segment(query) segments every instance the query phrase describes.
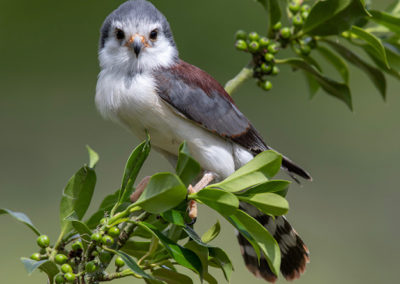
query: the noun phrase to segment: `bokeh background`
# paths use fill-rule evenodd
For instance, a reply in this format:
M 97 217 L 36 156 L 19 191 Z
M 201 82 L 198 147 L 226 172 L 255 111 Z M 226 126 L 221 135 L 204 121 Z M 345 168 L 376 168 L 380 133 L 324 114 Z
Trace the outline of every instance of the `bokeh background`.
M 352 114 L 343 103 L 321 92 L 314 100 L 309 100 L 303 75 L 284 68 L 280 75 L 273 79 L 274 89 L 268 93 L 263 92 L 252 82 L 246 83 L 234 96 L 237 104 L 261 132 L 268 143 L 308 169 L 314 177 L 314 182 L 301 186 L 293 185 L 288 196 L 291 207 L 289 218 L 310 248 L 311 260 L 306 273 L 297 283 L 364 283 L 397 283 L 400 249 L 399 203 L 400 119 L 400 83 L 388 78 L 388 102 L 383 102 L 378 93 L 366 76 L 355 69 L 351 69 L 351 85 L 355 109 Z M 69 177 L 88 160 L 85 145 L 89 144 L 102 156 L 97 168 L 98 182 L 91 211 L 95 209 L 103 197 L 118 187 L 125 162 L 131 150 L 139 141 L 127 131 L 101 118 L 94 106 L 95 83 L 98 71 L 97 52 L 99 29 L 104 18 L 123 1 L 90 0 L 82 1 L 74 0 L 62 1 L 0 0 L 0 206 L 27 213 L 36 225 L 54 241 L 58 233 L 58 206 L 61 192 Z M 240 28 L 250 31 L 264 32 L 266 24 L 265 12 L 253 0 L 205 0 L 201 1 L 153 0 L 170 21 L 180 53 L 181 58 L 206 70 L 222 83 L 233 77 L 248 60 L 248 55 L 236 52 L 233 46 L 233 34 Z M 45 283 L 45 276 L 38 272 L 28 277 L 19 258 L 37 251 L 34 234 L 23 225 L 6 216 L 0 216 L 0 282 L 9 284 L 32 283 Z M 231 283 L 264 283 L 248 273 L 244 267 L 232 228 L 223 221 L 223 233 L 216 242 L 229 252 L 236 268 Z M 142 172 L 142 176 L 157 172 L 174 170 L 159 154 L 153 152 Z M 196 229 L 202 232 L 220 217 L 202 207 Z M 383 9 L 390 1 L 373 1 L 374 7 Z M 114 283 L 141 283 L 134 279 L 123 279 Z M 219 271 L 218 278 L 224 283 Z

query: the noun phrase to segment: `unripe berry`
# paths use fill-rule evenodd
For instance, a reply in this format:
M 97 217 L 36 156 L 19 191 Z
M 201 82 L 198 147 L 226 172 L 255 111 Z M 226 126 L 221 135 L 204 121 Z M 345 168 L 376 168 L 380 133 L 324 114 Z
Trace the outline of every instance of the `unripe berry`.
M 103 263 L 107 263 L 111 261 L 113 255 L 109 252 L 104 250 L 100 252 L 99 257 L 100 261 Z
M 66 274 L 65 272 L 64 277 L 67 281 L 67 282 L 72 283 L 74 282 L 76 277 L 74 273 L 70 272 L 67 273 Z
M 119 267 L 123 267 L 125 264 L 124 260 L 120 257 L 117 257 L 115 260 L 115 266 Z
M 274 54 L 278 52 L 278 48 L 276 44 L 270 44 L 268 47 L 268 52 L 272 54 Z
M 277 66 L 273 66 L 272 70 L 271 75 L 275 76 L 278 75 L 278 74 L 280 71 L 278 67 Z
M 242 30 L 238 30 L 235 35 L 235 37 L 238 41 L 240 39 L 242 40 L 246 40 L 247 38 L 247 34 L 246 32 Z
M 286 27 L 282 28 L 280 31 L 280 35 L 283 39 L 287 39 L 290 38 L 291 34 L 291 32 L 290 28 Z
M 119 237 L 120 233 L 120 231 L 118 227 L 112 227 L 108 230 L 108 234 L 112 237 Z
M 88 262 L 85 267 L 86 272 L 91 273 L 95 272 L 97 268 L 97 266 L 95 262 L 93 261 L 89 262 Z
M 301 27 L 303 24 L 303 18 L 299 15 L 295 15 L 297 16 L 293 17 L 293 25 L 297 27 Z
M 274 55 L 270 53 L 266 53 L 264 56 L 265 60 L 268 62 L 272 62 L 274 59 Z
M 72 250 L 74 251 L 83 250 L 83 246 L 81 241 L 77 241 L 73 243 L 72 246 Z
M 261 86 L 263 90 L 264 89 L 266 91 L 267 91 L 271 90 L 272 86 L 272 83 L 270 81 L 266 81 L 264 82 L 263 82 Z
M 308 18 L 309 14 L 309 12 L 305 11 L 301 13 L 301 16 L 303 20 L 306 20 Z
M 270 41 L 269 39 L 265 37 L 261 37 L 259 41 L 260 47 L 264 48 L 268 47 L 269 43 L 270 45 Z
M 268 65 L 264 63 L 261 65 L 261 69 L 264 73 L 268 73 L 272 70 L 272 66 L 270 65 Z
M 102 225 L 105 225 L 107 223 L 107 219 L 106 218 L 102 218 L 100 221 L 101 226 Z
M 30 259 L 37 261 L 40 261 L 41 259 L 40 253 L 33 253 L 30 257 Z
M 61 271 L 64 273 L 68 273 L 73 271 L 73 270 L 70 264 L 65 263 L 65 265 L 64 263 L 61 267 Z
M 114 243 L 114 239 L 108 235 L 104 235 L 102 238 L 102 243 L 107 246 L 112 246 Z
M 309 12 L 311 7 L 307 4 L 303 4 L 301 7 L 301 12 Z
M 60 265 L 61 265 L 67 262 L 68 257 L 66 255 L 62 254 L 57 254 L 55 257 L 55 262 Z
M 96 241 L 96 242 L 100 241 L 102 237 L 100 233 L 93 233 L 91 236 L 91 240 Z
M 96 251 L 94 251 L 90 254 L 94 257 L 98 256 L 99 255 L 98 251 L 94 250 Z
M 235 46 L 238 50 L 242 51 L 246 51 L 247 49 L 247 43 L 243 40 L 239 39 L 241 40 L 237 40 L 235 44 Z
M 49 237 L 46 235 L 42 235 L 37 238 L 37 243 L 40 247 L 45 248 L 49 246 L 50 242 Z
M 307 56 L 310 54 L 311 50 L 310 46 L 308 45 L 301 45 L 300 48 L 301 54 Z
M 300 4 L 297 2 L 291 2 L 288 6 L 290 11 L 294 14 L 296 14 L 300 9 Z
M 55 283 L 57 284 L 61 284 L 65 283 L 65 279 L 63 275 L 60 274 L 56 276 L 55 279 Z
M 258 33 L 256 32 L 251 32 L 250 34 L 249 32 L 248 39 L 251 41 L 258 41 L 260 37 Z
M 250 52 L 257 52 L 259 50 L 260 46 L 258 42 L 254 41 L 253 41 L 249 44 L 248 48 Z
M 273 30 L 276 31 L 280 30 L 282 26 L 282 23 L 280 22 L 278 22 L 273 26 Z

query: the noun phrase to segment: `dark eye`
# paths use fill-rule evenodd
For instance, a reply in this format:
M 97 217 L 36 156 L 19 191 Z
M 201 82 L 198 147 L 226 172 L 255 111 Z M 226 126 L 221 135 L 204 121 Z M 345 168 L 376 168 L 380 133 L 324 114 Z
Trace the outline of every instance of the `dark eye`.
M 126 37 L 125 36 L 124 32 L 120 29 L 116 29 L 115 32 L 116 37 L 118 40 L 122 40 Z
M 155 29 L 151 31 L 149 35 L 149 38 L 153 41 L 155 41 L 157 38 L 158 34 L 158 30 L 156 29 Z

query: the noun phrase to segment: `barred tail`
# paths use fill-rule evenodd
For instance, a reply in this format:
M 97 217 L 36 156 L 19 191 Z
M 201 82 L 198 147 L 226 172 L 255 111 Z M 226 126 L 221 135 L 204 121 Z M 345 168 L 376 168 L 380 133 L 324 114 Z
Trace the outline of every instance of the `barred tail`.
M 247 205 L 245 210 L 251 215 L 271 233 L 278 243 L 281 251 L 281 274 L 288 280 L 293 280 L 299 278 L 304 271 L 309 260 L 309 252 L 306 246 L 299 236 L 289 223 L 284 216 L 279 216 L 274 219 L 267 215 L 263 214 L 254 208 L 247 208 Z M 250 243 L 243 236 L 239 234 L 238 239 L 244 260 L 247 267 L 256 277 L 259 277 L 273 283 L 277 280 L 277 276 L 273 274 L 264 256 L 261 257 L 260 262 L 258 262 L 256 253 Z

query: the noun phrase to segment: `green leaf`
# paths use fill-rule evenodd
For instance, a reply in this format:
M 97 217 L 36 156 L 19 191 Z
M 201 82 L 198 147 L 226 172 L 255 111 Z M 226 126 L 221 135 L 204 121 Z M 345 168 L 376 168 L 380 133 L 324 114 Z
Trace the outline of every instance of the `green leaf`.
M 315 80 L 313 76 L 309 75 L 307 72 L 303 71 L 304 75 L 305 75 L 309 90 L 310 94 L 310 99 L 312 99 L 316 94 L 320 88 L 320 85 L 317 80 Z
M 90 146 L 86 145 L 87 151 L 88 149 L 89 159 L 89 167 L 93 169 L 96 165 L 99 160 L 99 156 L 98 153 L 95 152 Z
M 372 16 L 371 20 L 378 24 L 379 24 L 386 27 L 391 31 L 397 34 L 400 34 L 400 16 L 395 16 L 382 11 L 374 10 L 369 10 Z
M 141 258 L 144 255 L 149 251 L 151 242 L 145 241 L 134 241 L 131 239 L 130 238 L 120 250 L 128 254 L 137 258 Z
M 384 100 L 386 97 L 386 80 L 382 72 L 378 69 L 374 67 L 367 63 L 354 53 L 347 48 L 340 44 L 327 39 L 323 40 L 327 43 L 344 58 L 352 64 L 365 72 L 374 84 L 381 94 Z
M 190 241 L 183 246 L 196 254 L 200 260 L 202 265 L 202 273 L 201 278 L 205 278 L 204 277 L 208 272 L 208 260 L 209 252 L 207 247 L 201 245 L 196 242 L 192 241 Z
M 317 49 L 324 58 L 333 65 L 333 66 L 339 73 L 346 84 L 349 82 L 349 73 L 348 66 L 344 60 L 329 49 L 323 46 L 319 45 Z
M 206 187 L 197 193 L 189 195 L 190 198 L 205 204 L 206 205 L 215 210 L 224 216 L 228 216 L 235 212 L 235 211 L 239 206 L 239 202 L 236 196 L 232 193 L 217 189 L 211 188 Z
M 4 208 L 0 208 L 0 215 L 7 214 L 14 218 L 18 221 L 23 223 L 29 227 L 36 235 L 40 236 L 41 234 L 39 230 L 35 227 L 29 217 L 23 213 L 19 212 L 14 212 L 10 210 Z
M 201 262 L 199 258 L 195 253 L 190 250 L 183 247 L 169 239 L 152 225 L 146 222 L 140 222 L 136 224 L 143 228 L 159 239 L 160 241 L 168 252 L 175 260 L 179 264 L 196 272 L 201 276 L 203 273 L 202 266 Z
M 274 193 L 270 193 L 262 193 L 248 197 L 244 196 L 239 196 L 239 199 L 254 206 L 264 213 L 270 215 L 274 216 L 278 216 L 283 215 L 287 213 L 289 208 L 289 205 L 286 199 L 279 195 Z
M 281 259 L 280 249 L 278 244 L 272 236 L 259 222 L 249 215 L 241 210 L 238 209 L 234 215 L 233 215 L 226 219 L 233 224 L 239 231 L 253 246 L 255 249 L 258 256 L 259 254 L 258 250 L 261 249 L 265 256 L 271 270 L 275 275 L 278 275 L 280 267 Z M 255 242 L 256 246 L 254 246 Z
M 59 270 L 56 264 L 53 262 L 49 260 L 45 260 L 37 261 L 30 259 L 22 257 L 21 260 L 25 267 L 25 268 L 30 276 L 34 271 L 38 269 L 44 272 L 48 275 L 49 283 L 52 284 L 54 276 L 58 274 Z
M 184 218 L 181 213 L 180 211 L 174 210 L 169 210 L 161 214 L 161 217 L 167 221 L 168 222 L 174 224 L 178 226 L 185 226 L 185 223 Z
M 221 268 L 227 281 L 230 282 L 230 278 L 233 270 L 234 270 L 232 263 L 228 256 L 221 248 L 213 247 L 209 247 L 210 264 L 214 263 L 217 267 Z
M 157 214 L 164 212 L 173 208 L 182 202 L 186 197 L 187 193 L 187 189 L 178 176 L 170 173 L 158 173 L 153 175 L 144 191 L 136 202 L 135 204 L 139 206 L 145 210 L 150 213 Z
M 205 272 L 204 279 L 205 280 L 210 284 L 218 284 L 218 282 L 211 274 L 207 272 L 206 274 Z
M 332 35 L 338 35 L 342 32 L 349 29 L 360 18 L 369 16 L 369 15 L 362 0 L 330 0 L 328 1 L 317 1 L 312 8 L 303 27 L 303 33 L 305 34 L 325 36 Z
M 79 220 L 77 215 L 75 211 L 65 218 L 66 221 L 70 221 L 73 227 L 80 236 L 84 241 L 82 242 L 83 244 L 84 249 L 86 250 L 87 244 L 91 242 L 91 238 L 90 238 L 92 233 L 88 226 L 84 223 Z
M 116 192 L 105 197 L 101 204 L 100 205 L 98 211 L 97 211 L 85 222 L 90 229 L 92 229 L 96 228 L 99 223 L 100 220 L 105 217 L 105 213 L 110 212 L 110 211 L 118 201 L 120 190 L 117 190 Z
M 271 150 L 263 152 L 259 154 L 245 165 L 239 169 L 234 173 L 223 181 L 219 183 L 210 185 L 209 187 L 216 188 L 220 188 L 226 191 L 231 192 L 237 192 L 247 188 L 249 188 L 258 184 L 266 182 L 270 178 L 277 174 L 280 169 L 282 159 L 281 155 Z
M 190 238 L 192 240 L 195 242 L 199 245 L 205 247 L 209 247 L 209 245 L 207 243 L 203 242 L 201 238 L 198 235 L 190 226 L 186 225 L 184 229 L 184 230 Z
M 400 15 L 400 2 L 397 0 L 393 1 L 385 10 L 386 11 L 390 14 L 395 15 Z
M 271 34 L 273 26 L 278 22 L 280 21 L 281 17 L 281 11 L 278 0 L 255 0 L 262 5 L 269 15 L 267 16 L 269 23 L 268 28 L 269 26 L 269 33 L 267 34 Z
M 376 53 L 374 49 L 373 49 L 368 45 L 363 45 L 361 46 L 375 64 L 378 67 L 384 71 L 388 74 L 400 79 L 400 72 L 395 68 L 396 64 L 399 64 L 400 60 L 400 56 L 389 49 L 386 48 L 386 53 L 388 57 L 389 67 L 389 69 Z
M 96 180 L 96 176 L 95 171 L 91 168 L 84 166 L 70 179 L 68 183 L 63 192 L 62 198 L 60 204 L 60 212 L 61 234 L 60 239 L 68 232 L 72 229 L 72 225 L 70 221 L 64 219 L 69 216 L 74 212 L 76 213 L 76 219 L 81 220 L 86 212 L 90 204 L 93 193 L 95 188 Z
M 193 282 L 190 277 L 172 270 L 163 268 L 160 268 L 153 271 L 152 274 L 154 277 L 167 283 L 168 284 L 192 284 Z
M 351 33 L 366 42 L 372 48 L 373 48 L 376 53 L 385 64 L 388 68 L 389 66 L 385 49 L 380 39 L 378 38 L 374 35 L 368 32 L 363 29 L 356 26 L 352 26 Z
M 203 234 L 201 238 L 202 242 L 207 243 L 211 242 L 213 240 L 219 235 L 221 228 L 219 221 L 217 219 L 217 222 L 207 231 Z
M 176 172 L 177 174 L 185 185 L 186 187 L 200 174 L 201 170 L 200 164 L 190 155 L 186 142 L 183 142 L 180 146 L 179 151 L 178 160 L 176 168 Z
M 115 206 L 112 211 L 121 204 L 127 200 L 133 191 L 133 186 L 138 175 L 140 170 L 142 167 L 149 154 L 151 149 L 150 139 L 148 135 L 145 141 L 144 141 L 138 146 L 134 149 L 129 158 L 126 164 L 122 182 L 121 189 L 119 197 L 118 202 Z
M 142 270 L 133 258 L 124 252 L 122 251 L 114 250 L 107 248 L 105 249 L 117 255 L 123 259 L 127 267 L 133 272 L 138 275 L 142 276 L 143 278 L 150 279 L 154 279 L 153 277 L 149 275 L 143 270 Z
M 314 77 L 324 90 L 329 94 L 341 100 L 352 110 L 352 103 L 350 91 L 349 87 L 345 84 L 337 82 L 331 79 L 326 77 L 319 72 L 314 67 L 310 65 L 302 59 L 298 58 L 286 58 L 288 59 L 277 60 L 276 63 L 287 64 L 292 65 L 292 66 L 303 70 L 307 72 Z
M 257 194 L 266 193 L 276 193 L 281 192 L 287 190 L 291 182 L 284 180 L 272 180 L 258 185 L 242 193 L 240 193 L 240 196 L 252 196 Z

